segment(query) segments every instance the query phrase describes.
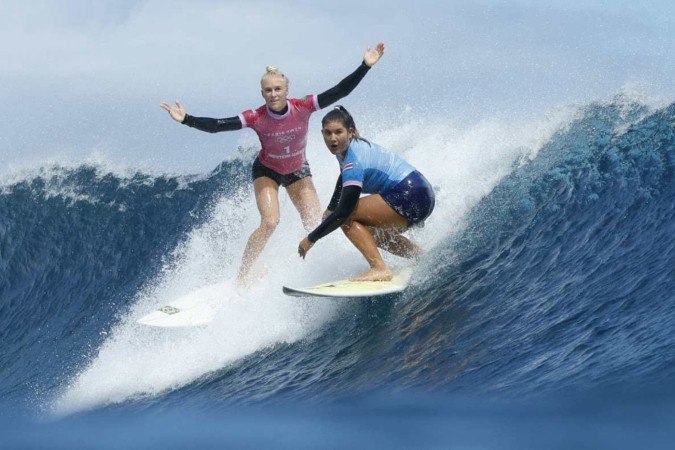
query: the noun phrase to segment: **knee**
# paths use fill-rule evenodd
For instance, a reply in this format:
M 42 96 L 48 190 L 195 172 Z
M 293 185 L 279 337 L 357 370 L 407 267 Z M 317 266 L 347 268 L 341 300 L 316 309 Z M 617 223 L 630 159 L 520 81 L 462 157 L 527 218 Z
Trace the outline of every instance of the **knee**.
M 260 227 L 265 234 L 270 235 L 274 232 L 277 227 L 279 223 L 279 217 L 266 217 L 262 219 Z
M 354 220 L 349 220 L 344 223 L 344 224 L 340 226 L 341 229 L 345 235 L 349 236 L 349 234 L 357 231 L 361 226 L 359 223 L 352 221 Z

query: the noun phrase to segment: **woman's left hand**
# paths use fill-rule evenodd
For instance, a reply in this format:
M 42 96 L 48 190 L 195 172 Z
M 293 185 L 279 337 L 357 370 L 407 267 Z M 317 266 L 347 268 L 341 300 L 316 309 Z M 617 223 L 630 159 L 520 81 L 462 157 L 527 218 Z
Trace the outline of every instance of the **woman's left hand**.
M 307 238 L 304 238 L 300 243 L 298 247 L 298 252 L 300 256 L 304 259 L 306 255 L 311 248 L 314 244 Z
M 377 63 L 384 52 L 384 44 L 380 42 L 376 46 L 373 50 L 371 47 L 368 47 L 364 55 L 364 60 L 365 64 L 371 67 Z

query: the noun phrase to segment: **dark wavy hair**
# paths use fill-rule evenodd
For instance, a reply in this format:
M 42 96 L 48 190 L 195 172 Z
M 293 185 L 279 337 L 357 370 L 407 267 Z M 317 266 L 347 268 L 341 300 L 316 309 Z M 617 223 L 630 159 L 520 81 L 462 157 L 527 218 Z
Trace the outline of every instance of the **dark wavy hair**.
M 348 130 L 353 133 L 355 139 L 363 140 L 369 144 L 371 143 L 369 141 L 361 137 L 356 126 L 353 118 L 349 112 L 341 105 L 336 105 L 333 109 L 328 112 L 323 118 L 321 122 L 322 128 L 326 126 L 329 122 L 339 122 Z

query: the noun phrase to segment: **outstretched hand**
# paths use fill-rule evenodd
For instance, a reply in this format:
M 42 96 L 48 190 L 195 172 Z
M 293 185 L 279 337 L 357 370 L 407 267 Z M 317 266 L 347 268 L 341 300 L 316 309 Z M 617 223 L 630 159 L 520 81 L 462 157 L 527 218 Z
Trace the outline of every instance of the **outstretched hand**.
M 366 50 L 364 56 L 364 60 L 365 64 L 371 67 L 377 63 L 383 54 L 385 49 L 384 44 L 380 42 L 376 46 L 373 50 L 369 45 Z
M 298 247 L 298 252 L 300 256 L 304 259 L 306 255 L 313 245 L 315 244 L 308 240 L 308 238 L 304 238 L 300 243 Z
M 175 120 L 182 123 L 185 118 L 186 113 L 184 108 L 182 104 L 178 101 L 176 101 L 175 104 L 177 106 L 173 106 L 166 102 L 161 103 L 159 106 L 169 112 L 170 116 Z

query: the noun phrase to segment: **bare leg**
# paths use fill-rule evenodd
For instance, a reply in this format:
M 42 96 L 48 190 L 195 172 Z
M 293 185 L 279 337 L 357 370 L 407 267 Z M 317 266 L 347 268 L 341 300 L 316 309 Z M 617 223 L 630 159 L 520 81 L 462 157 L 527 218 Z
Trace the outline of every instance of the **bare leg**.
M 375 239 L 368 228 L 357 221 L 352 221 L 347 224 L 343 225 L 342 229 L 345 234 L 352 243 L 361 253 L 366 259 L 370 267 L 369 270 L 357 276 L 350 278 L 354 281 L 387 281 L 392 279 L 393 275 L 384 262 L 377 248 Z
M 418 258 L 422 256 L 423 252 L 422 248 L 404 236 L 397 230 L 391 230 L 372 228 L 369 230 L 372 232 L 378 247 L 387 251 L 397 256 L 407 258 Z
M 289 196 L 294 205 L 300 214 L 303 225 L 306 231 L 310 231 L 316 227 L 320 222 L 321 218 L 321 212 L 319 198 L 312 181 L 312 177 L 307 177 L 289 185 L 286 189 Z
M 357 281 L 388 281 L 394 276 L 384 262 L 378 249 L 376 240 L 369 227 L 389 229 L 392 233 L 398 230 L 404 230 L 407 226 L 407 221 L 397 213 L 384 201 L 380 195 L 374 194 L 360 199 L 358 204 L 350 219 L 351 221 L 341 227 L 349 239 L 366 259 L 370 267 L 368 271 L 351 279 Z
M 238 285 L 243 285 L 247 284 L 250 270 L 264 248 L 269 238 L 276 228 L 279 222 L 279 208 L 278 193 L 279 185 L 273 180 L 267 177 L 259 177 L 254 180 L 254 187 L 257 207 L 259 211 L 261 219 L 260 225 L 250 236 L 244 251 L 240 268 L 238 272 L 237 281 Z

